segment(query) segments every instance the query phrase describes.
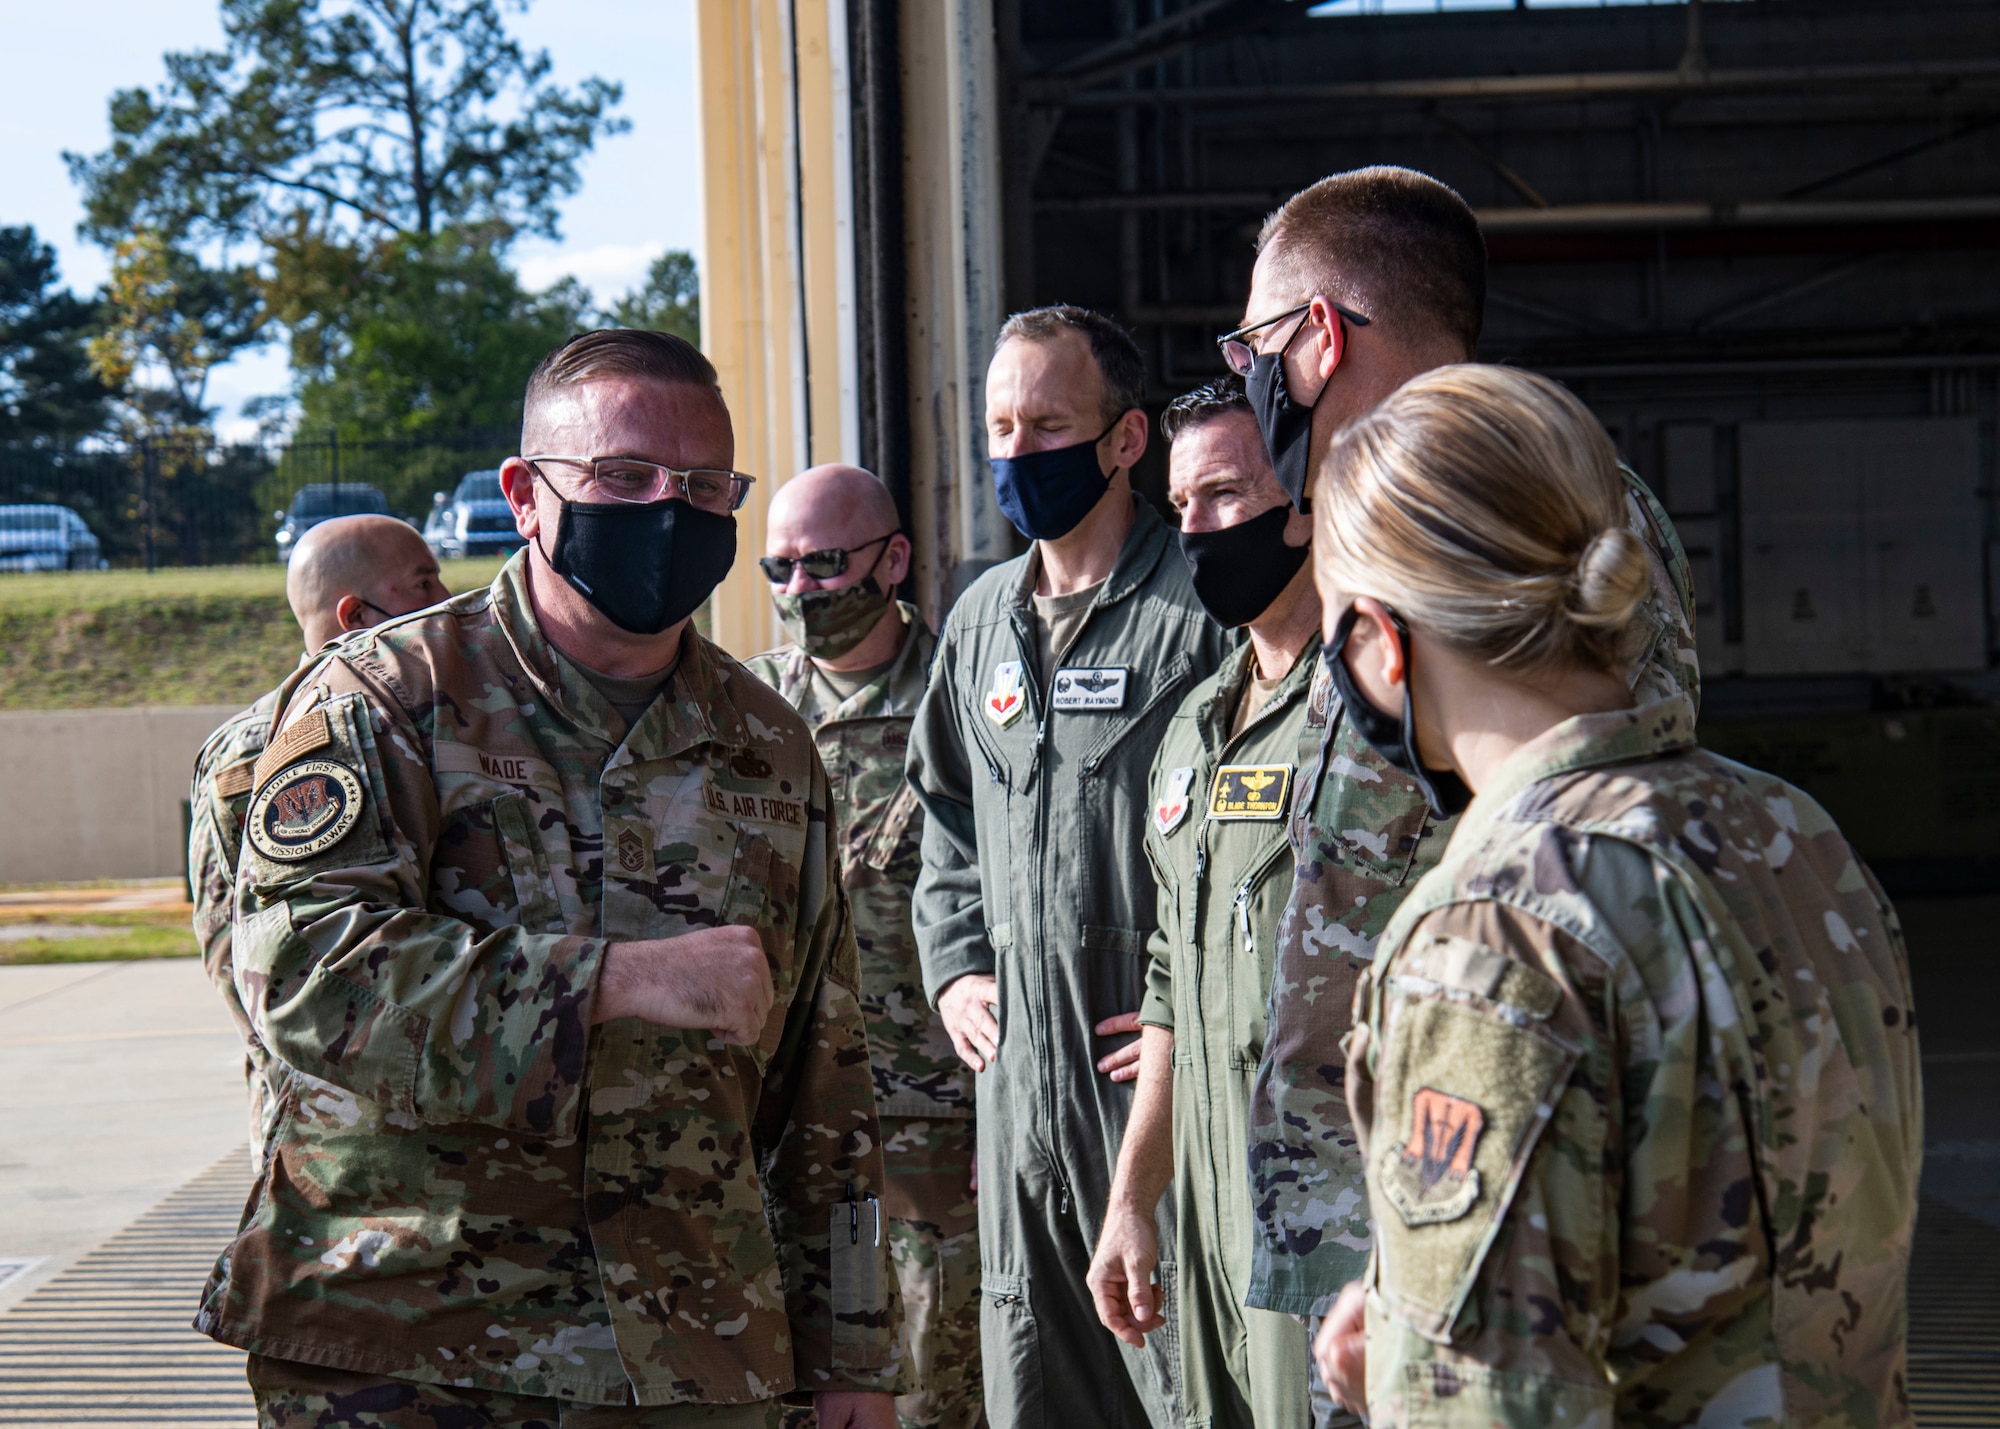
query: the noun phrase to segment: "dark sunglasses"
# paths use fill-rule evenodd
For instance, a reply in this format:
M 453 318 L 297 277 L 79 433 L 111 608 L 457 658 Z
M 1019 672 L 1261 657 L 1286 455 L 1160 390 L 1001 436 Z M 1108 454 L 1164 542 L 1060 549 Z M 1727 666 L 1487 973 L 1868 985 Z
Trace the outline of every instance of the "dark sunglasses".
M 842 549 L 836 548 L 815 551 L 799 557 L 767 556 L 760 558 L 758 564 L 772 584 L 788 584 L 795 567 L 803 569 L 806 575 L 817 580 L 828 580 L 839 576 L 847 570 L 850 556 L 886 542 L 901 532 L 892 532 L 853 548 Z
M 1251 334 L 1306 312 L 1311 308 L 1313 299 L 1272 317 L 1252 323 L 1220 336 L 1216 340 L 1225 364 L 1238 375 L 1247 377 L 1251 373 L 1257 353 L 1244 339 Z M 1343 319 L 1356 326 L 1369 326 L 1371 319 L 1330 301 L 1329 305 Z

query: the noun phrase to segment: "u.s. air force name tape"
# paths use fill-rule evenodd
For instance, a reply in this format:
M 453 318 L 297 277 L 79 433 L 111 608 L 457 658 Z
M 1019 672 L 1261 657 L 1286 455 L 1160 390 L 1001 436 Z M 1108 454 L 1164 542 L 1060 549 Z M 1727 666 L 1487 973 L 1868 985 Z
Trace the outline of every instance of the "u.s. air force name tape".
M 263 785 L 253 799 L 245 820 L 246 836 L 258 853 L 274 861 L 288 863 L 307 860 L 339 843 L 354 829 L 362 814 L 363 788 L 360 778 L 345 766 L 329 760 L 308 760 L 290 767 Z
M 1293 770 L 1289 763 L 1263 766 L 1227 765 L 1216 769 L 1208 818 L 1215 820 L 1281 819 L 1285 816 Z

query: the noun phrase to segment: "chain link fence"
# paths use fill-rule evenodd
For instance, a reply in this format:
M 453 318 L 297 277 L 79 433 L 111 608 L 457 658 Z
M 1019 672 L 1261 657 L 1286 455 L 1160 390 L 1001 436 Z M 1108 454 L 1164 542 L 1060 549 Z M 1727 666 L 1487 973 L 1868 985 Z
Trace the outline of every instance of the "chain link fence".
M 517 450 L 517 435 L 511 428 L 422 441 L 348 441 L 333 435 L 302 438 L 276 448 L 182 440 L 80 445 L 0 445 L 0 569 L 97 566 L 144 568 L 271 562 L 280 558 L 276 535 L 289 512 L 387 511 L 421 528 L 439 491 L 449 494 L 465 473 L 493 468 Z M 66 507 L 81 519 L 87 537 L 65 518 L 21 507 Z

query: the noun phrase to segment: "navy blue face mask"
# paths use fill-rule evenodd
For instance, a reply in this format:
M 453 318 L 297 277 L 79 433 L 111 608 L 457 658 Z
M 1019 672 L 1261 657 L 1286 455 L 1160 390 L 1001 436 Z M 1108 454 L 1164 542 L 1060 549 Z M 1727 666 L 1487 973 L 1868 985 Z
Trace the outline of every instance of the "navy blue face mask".
M 1341 617 L 1332 640 L 1322 647 L 1322 658 L 1349 719 L 1368 746 L 1388 764 L 1410 777 L 1418 786 L 1434 814 L 1441 819 L 1454 817 L 1471 804 L 1473 793 L 1454 770 L 1428 769 L 1421 761 L 1417 748 L 1411 693 L 1411 647 L 1407 626 L 1393 610 L 1389 612 L 1404 660 L 1403 709 L 1400 719 L 1377 708 L 1360 692 L 1342 656 L 1360 612 L 1351 606 Z
M 1058 540 L 1074 529 L 1104 496 L 1112 480 L 1101 469 L 1096 448 L 1124 418 L 1122 413 L 1097 438 L 1059 448 L 1025 453 L 1018 456 L 989 458 L 999 505 L 1012 524 L 1029 540 Z

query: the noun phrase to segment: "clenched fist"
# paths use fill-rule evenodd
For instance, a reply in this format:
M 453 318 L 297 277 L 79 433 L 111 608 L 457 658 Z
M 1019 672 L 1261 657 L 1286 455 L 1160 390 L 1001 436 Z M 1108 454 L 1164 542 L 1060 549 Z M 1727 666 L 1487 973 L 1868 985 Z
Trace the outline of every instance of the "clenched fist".
M 757 931 L 748 927 L 726 926 L 693 931 L 669 938 L 613 943 L 606 950 L 600 974 L 593 1023 L 632 1016 L 662 1027 L 712 1030 L 725 1044 L 754 1045 L 759 1039 L 775 998 L 772 974 Z

